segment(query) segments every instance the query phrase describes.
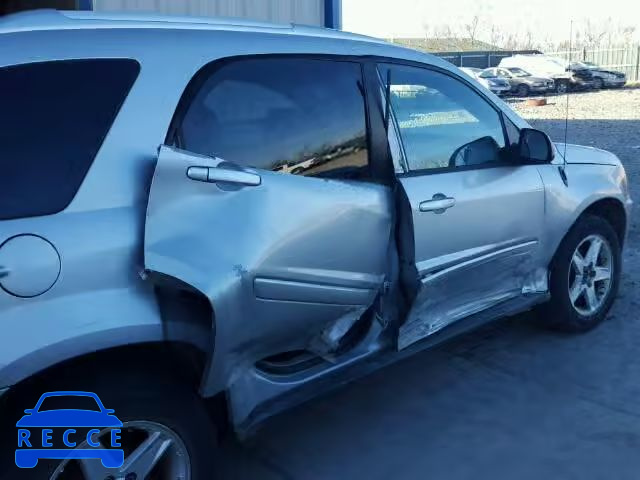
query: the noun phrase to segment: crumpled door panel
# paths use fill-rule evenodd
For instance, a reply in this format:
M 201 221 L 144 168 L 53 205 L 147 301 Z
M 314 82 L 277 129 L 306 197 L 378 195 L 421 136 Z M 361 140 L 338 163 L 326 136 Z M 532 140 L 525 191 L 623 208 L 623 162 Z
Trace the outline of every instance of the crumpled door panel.
M 405 348 L 461 319 L 482 311 L 510 299 L 518 297 L 530 290 L 530 273 L 535 269 L 533 255 L 538 241 L 530 241 L 489 253 L 426 276 L 422 279 L 416 300 L 407 320 L 400 329 L 398 344 L 399 349 Z M 456 303 L 448 300 L 450 295 L 455 295 Z
M 162 147 L 151 188 L 146 223 L 145 240 L 145 269 L 178 279 L 203 293 L 211 302 L 215 316 L 215 345 L 210 345 L 214 355 L 202 389 L 206 395 L 225 389 L 236 370 L 250 367 L 259 359 L 278 353 L 307 347 L 315 335 L 319 335 L 332 323 L 354 311 L 361 311 L 373 303 L 384 281 L 392 218 L 392 198 L 387 187 L 361 182 L 324 179 L 250 169 L 261 178 L 259 185 L 231 189 L 224 185 L 189 179 L 186 174 L 188 167 L 224 168 L 220 159 L 197 155 L 167 147 Z

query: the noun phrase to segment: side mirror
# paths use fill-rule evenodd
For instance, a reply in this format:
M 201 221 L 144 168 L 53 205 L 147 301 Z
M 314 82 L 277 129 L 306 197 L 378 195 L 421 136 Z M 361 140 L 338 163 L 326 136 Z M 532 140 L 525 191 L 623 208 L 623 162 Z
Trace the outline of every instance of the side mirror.
M 493 137 L 489 136 L 485 136 L 463 145 L 454 151 L 449 160 L 449 167 L 457 167 L 475 165 L 480 165 L 496 161 L 500 155 L 500 148 Z
M 520 130 L 520 135 L 518 147 L 518 151 L 521 162 L 525 163 L 529 162 L 534 163 L 550 163 L 554 158 L 555 154 L 555 150 L 549 137 L 543 131 L 527 128 Z

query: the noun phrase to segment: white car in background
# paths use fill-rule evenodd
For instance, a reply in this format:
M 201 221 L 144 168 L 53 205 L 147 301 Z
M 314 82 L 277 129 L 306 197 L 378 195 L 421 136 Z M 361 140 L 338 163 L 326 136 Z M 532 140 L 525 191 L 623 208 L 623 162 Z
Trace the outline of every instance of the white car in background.
M 507 93 L 511 90 L 511 86 L 509 82 L 488 71 L 477 68 L 465 67 L 459 68 L 468 76 L 472 78 L 496 95 L 503 95 Z
M 570 90 L 582 90 L 594 88 L 594 77 L 591 71 L 587 68 L 570 68 L 569 62 L 563 59 L 540 54 L 528 54 L 524 55 L 515 55 L 504 58 L 500 61 L 499 68 L 506 69 L 518 68 L 529 72 L 534 76 L 551 78 L 554 82 L 555 88 L 558 93 L 564 93 Z

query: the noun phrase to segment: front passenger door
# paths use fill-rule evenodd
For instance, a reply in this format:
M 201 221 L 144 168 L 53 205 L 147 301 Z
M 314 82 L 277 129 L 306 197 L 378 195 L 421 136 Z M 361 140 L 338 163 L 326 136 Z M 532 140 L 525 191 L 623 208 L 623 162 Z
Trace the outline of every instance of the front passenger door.
M 405 267 L 404 278 L 415 276 L 413 304 L 408 318 L 400 330 L 399 347 L 403 348 L 465 317 L 485 310 L 535 289 L 540 267 L 538 259 L 544 216 L 544 195 L 543 184 L 535 166 L 515 164 L 509 154 L 510 141 L 500 111 L 467 83 L 439 71 L 400 65 L 381 65 L 380 78 L 391 78 L 391 105 L 402 158 L 398 159 L 404 170 L 398 177 L 411 209 L 413 252 L 402 252 L 403 259 L 414 257 Z M 509 128 L 517 137 L 517 128 L 510 123 Z

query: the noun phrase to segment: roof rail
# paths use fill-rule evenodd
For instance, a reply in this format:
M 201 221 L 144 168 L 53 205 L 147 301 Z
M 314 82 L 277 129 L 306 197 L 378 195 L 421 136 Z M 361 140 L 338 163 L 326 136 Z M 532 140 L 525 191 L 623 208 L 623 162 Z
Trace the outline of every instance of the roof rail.
M 0 17 L 0 33 L 42 30 L 132 28 L 156 28 L 202 30 L 233 30 L 270 31 L 331 38 L 357 40 L 376 43 L 386 43 L 384 40 L 372 37 L 319 27 L 294 24 L 277 24 L 232 17 L 217 17 L 173 16 L 154 13 L 134 13 L 79 11 L 59 11 L 51 9 L 43 9 L 22 12 Z
M 125 28 L 146 27 L 168 27 L 198 29 L 211 29 L 229 27 L 237 27 L 263 29 L 292 30 L 293 24 L 277 24 L 266 22 L 246 20 L 242 18 L 219 17 L 175 16 L 153 13 L 121 13 L 85 11 L 62 11 L 51 9 L 38 9 L 10 14 L 0 18 L 0 31 L 11 31 L 88 28 L 121 27 Z

